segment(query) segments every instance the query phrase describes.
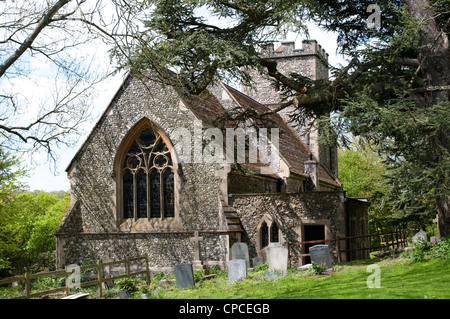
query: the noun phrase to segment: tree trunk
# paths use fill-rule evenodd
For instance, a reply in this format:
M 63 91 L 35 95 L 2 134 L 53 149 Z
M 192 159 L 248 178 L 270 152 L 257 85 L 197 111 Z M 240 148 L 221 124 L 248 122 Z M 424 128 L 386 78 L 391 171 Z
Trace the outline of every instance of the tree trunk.
M 436 202 L 436 206 L 438 213 L 438 233 L 440 238 L 449 237 L 450 237 L 450 226 L 449 205 L 449 198 L 445 196 L 441 196 L 437 198 Z
M 422 48 L 418 55 L 419 65 L 419 73 L 426 82 L 428 87 L 436 87 L 439 89 L 422 94 L 418 97 L 418 101 L 422 101 L 416 106 L 426 108 L 441 102 L 449 101 L 449 92 L 448 87 L 450 83 L 450 53 L 448 36 L 440 29 L 431 9 L 429 0 L 403 0 L 404 4 L 407 5 L 409 13 L 423 22 L 423 33 L 420 40 Z M 438 215 L 438 229 L 440 237 L 446 237 L 450 236 L 449 197 L 445 194 L 436 196 L 436 207 Z M 440 133 L 439 140 L 440 145 L 450 152 L 450 132 L 445 131 Z M 447 183 L 446 179 L 437 181 L 436 189 L 442 190 L 443 183 Z M 442 160 L 446 153 L 441 152 L 436 156 L 436 160 Z

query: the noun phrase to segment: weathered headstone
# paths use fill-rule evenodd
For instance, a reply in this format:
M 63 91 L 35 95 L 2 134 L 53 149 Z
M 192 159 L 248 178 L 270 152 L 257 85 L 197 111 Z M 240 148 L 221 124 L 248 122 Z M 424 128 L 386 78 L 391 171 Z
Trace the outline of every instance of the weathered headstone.
M 246 278 L 247 274 L 247 269 L 246 260 L 242 259 L 234 259 L 228 261 L 228 266 L 229 282 L 233 282 L 239 280 L 243 278 Z
M 256 267 L 260 265 L 264 264 L 263 257 L 258 257 L 260 256 L 256 257 L 255 257 L 252 259 L 253 267 Z
M 431 236 L 430 238 L 430 242 L 434 244 L 438 243 L 440 242 L 439 237 L 440 236 Z
M 248 268 L 250 267 L 249 257 L 249 254 L 248 247 L 246 243 L 234 243 L 232 247 L 232 260 L 239 259 L 244 259 L 246 262 L 247 269 Z
M 419 242 L 420 238 L 421 239 L 426 242 L 427 240 L 427 233 L 425 231 L 421 230 L 422 231 L 417 232 L 412 238 L 413 243 Z
M 315 263 L 324 265 L 328 268 L 332 267 L 330 254 L 328 245 L 316 245 L 309 248 L 311 262 L 315 262 Z
M 184 288 L 195 285 L 194 281 L 194 277 L 192 264 L 179 264 L 174 267 L 174 269 L 176 280 L 176 284 L 178 288 Z
M 276 271 L 280 271 L 284 274 L 287 274 L 288 260 L 288 250 L 284 246 L 278 245 L 272 245 L 274 246 L 269 246 L 266 248 L 267 260 L 270 272 Z

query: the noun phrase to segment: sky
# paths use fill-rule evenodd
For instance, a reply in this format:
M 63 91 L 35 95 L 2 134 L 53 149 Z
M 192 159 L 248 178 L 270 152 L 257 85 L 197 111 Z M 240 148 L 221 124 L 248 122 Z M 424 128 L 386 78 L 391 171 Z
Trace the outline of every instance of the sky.
M 86 125 L 85 134 L 79 137 L 78 141 L 74 147 L 64 147 L 56 150 L 57 160 L 55 168 L 52 163 L 46 162 L 46 155 L 42 153 L 41 155 L 34 155 L 33 159 L 40 164 L 33 163 L 24 156 L 24 163 L 27 167 L 32 169 L 29 177 L 21 180 L 28 185 L 29 190 L 58 191 L 62 190 L 65 191 L 70 191 L 70 183 L 65 171 L 72 159 L 85 141 L 103 112 L 107 107 L 123 81 L 124 74 L 119 74 L 104 81 L 97 86 L 98 92 L 98 96 L 93 102 L 93 114 L 91 120 Z M 329 55 L 329 62 L 334 66 L 341 64 L 345 64 L 345 59 L 336 53 L 337 45 L 336 40 L 338 35 L 331 33 L 326 33 L 313 24 L 309 24 L 309 31 L 310 39 L 315 39 Z M 296 41 L 296 48 L 300 48 L 305 37 L 291 33 L 284 41 Z M 104 54 L 104 61 L 110 61 L 105 47 Z

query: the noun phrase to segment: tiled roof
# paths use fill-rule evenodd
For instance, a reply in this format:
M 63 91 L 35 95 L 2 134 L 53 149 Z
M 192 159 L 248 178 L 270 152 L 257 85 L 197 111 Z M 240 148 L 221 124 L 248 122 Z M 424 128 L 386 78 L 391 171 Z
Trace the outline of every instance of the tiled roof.
M 279 150 L 280 154 L 287 164 L 291 172 L 301 176 L 308 177 L 305 173 L 304 162 L 308 160 L 309 149 L 297 135 L 291 127 L 277 114 L 272 114 L 267 116 L 267 120 L 262 127 L 266 127 L 268 132 L 268 137 L 270 140 L 270 128 L 280 128 L 279 145 Z M 182 97 L 184 103 L 194 114 L 198 119 L 202 121 L 204 126 L 212 125 L 213 121 L 226 114 L 226 110 L 221 103 L 209 90 L 206 90 L 198 96 Z M 261 112 L 270 110 L 270 109 L 235 89 L 227 85 L 223 84 L 223 88 L 227 90 L 237 104 L 244 109 L 253 109 Z M 337 187 L 342 186 L 333 176 L 329 174 L 323 166 L 318 164 L 319 174 L 319 180 Z M 260 162 L 258 157 L 258 163 L 246 163 L 241 166 L 254 172 L 260 172 L 261 167 L 269 165 Z M 223 127 L 235 127 L 235 123 L 231 121 L 226 121 Z M 272 177 L 276 177 L 276 175 L 268 175 Z
M 287 162 L 292 172 L 301 175 L 305 175 L 304 162 L 308 160 L 308 154 L 311 152 L 290 126 L 277 114 L 272 114 L 268 116 L 273 122 L 275 127 L 279 127 L 280 131 L 280 139 L 279 141 L 280 153 Z M 269 108 L 259 103 L 251 98 L 229 86 L 226 86 L 227 89 L 243 108 L 252 108 L 261 112 L 270 110 Z M 341 186 L 341 184 L 337 181 L 327 172 L 323 166 L 319 164 L 318 166 L 319 172 L 319 180 L 337 186 Z M 313 159 L 318 160 L 313 157 Z

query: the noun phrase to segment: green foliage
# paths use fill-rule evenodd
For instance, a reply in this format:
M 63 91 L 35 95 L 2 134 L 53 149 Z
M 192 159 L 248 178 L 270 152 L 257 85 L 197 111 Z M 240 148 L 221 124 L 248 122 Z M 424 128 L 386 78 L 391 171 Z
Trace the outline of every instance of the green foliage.
M 19 269 L 26 266 L 30 267 L 35 262 L 39 261 L 44 254 L 55 250 L 55 238 L 54 234 L 70 204 L 70 197 L 68 193 L 63 198 L 59 198 L 57 194 L 39 191 L 18 193 L 10 197 L 7 203 L 4 203 L 1 208 L 0 227 L 0 235 L 2 239 L 2 246 L 0 246 L 0 257 L 4 260 L 9 260 L 8 268 L 15 269 Z
M 211 274 L 215 274 L 219 277 L 227 277 L 228 275 L 226 271 L 221 269 L 220 266 L 216 265 L 210 267 L 209 272 Z
M 151 280 L 153 283 L 157 283 L 166 278 L 165 274 L 162 272 L 158 272 L 158 273 L 151 275 Z
M 442 238 L 440 242 L 431 247 L 429 251 L 429 255 L 433 258 L 450 259 L 450 237 L 446 238 Z
M 123 12 L 140 12 L 139 17 L 135 16 L 145 27 L 144 32 L 131 35 L 133 45 L 125 48 L 116 47 L 112 52 L 121 67 L 131 67 L 132 72 L 140 73 L 144 69 L 156 71 L 160 80 L 168 81 L 173 85 L 178 85 L 190 92 L 198 94 L 216 78 L 249 81 L 248 75 L 243 67 L 247 65 L 258 65 L 257 44 L 263 44 L 274 36 L 284 33 L 288 30 L 297 31 L 306 29 L 302 4 L 292 0 L 278 0 L 249 2 L 245 1 L 230 2 L 226 1 L 172 1 L 153 0 L 120 7 Z M 221 28 L 209 22 L 200 12 L 206 11 L 213 17 L 224 22 L 226 26 Z M 296 12 L 296 14 L 286 14 L 286 12 Z M 130 24 L 135 21 L 126 21 Z
M 139 279 L 132 277 L 125 277 L 123 278 L 117 279 L 114 281 L 116 285 L 118 290 L 128 291 L 130 292 L 134 292 L 138 291 L 138 286 L 140 282 Z
M 349 149 L 338 149 L 339 174 L 339 178 L 341 181 L 347 197 L 365 197 L 369 198 L 373 196 L 377 193 L 384 193 L 387 186 L 383 185 L 386 180 L 384 175 L 386 170 L 386 168 L 378 154 L 367 144 L 365 144 L 360 141 L 356 141 Z
M 405 256 L 410 259 L 413 263 L 417 262 L 421 262 L 425 260 L 426 255 L 429 248 L 427 242 L 419 238 L 419 242 L 415 244 L 414 248 L 410 250 L 405 252 L 404 255 Z
M 19 252 L 18 251 L 17 247 L 10 245 L 8 241 L 8 226 L 7 226 L 9 217 L 7 212 L 5 210 L 5 206 L 9 206 L 10 199 L 13 193 L 18 191 L 24 188 L 24 185 L 20 182 L 20 178 L 28 176 L 26 169 L 23 167 L 19 158 L 4 151 L 0 147 L 0 272 L 11 267 L 11 263 L 10 256 Z
M 3 204 L 8 201 L 9 196 L 14 192 L 22 189 L 26 186 L 20 182 L 20 178 L 28 176 L 27 169 L 23 166 L 21 161 L 19 157 L 4 151 L 0 148 L 0 209 Z
M 50 289 L 62 287 L 65 285 L 65 277 L 63 276 L 47 276 L 45 277 L 40 277 L 36 279 L 31 281 L 31 291 L 35 292 L 36 291 L 50 290 Z
M 339 172 L 339 178 L 348 197 L 367 197 L 371 204 L 369 208 L 369 225 L 371 233 L 393 231 L 400 228 L 412 230 L 430 228 L 429 230 L 437 228 L 431 223 L 436 213 L 433 201 L 421 202 L 427 204 L 420 209 L 416 206 L 414 209 L 398 205 L 397 196 L 400 190 L 392 184 L 392 170 L 388 162 L 379 153 L 378 146 L 372 145 L 360 139 L 355 139 L 347 148 L 343 148 L 338 150 Z M 421 204 L 416 201 L 415 204 Z
M 321 274 L 326 271 L 326 266 L 323 264 L 318 263 L 314 262 L 312 262 L 312 273 L 315 274 Z
M 256 272 L 259 271 L 267 271 L 268 269 L 268 264 L 264 264 L 254 267 L 254 271 Z
M 420 238 L 418 243 L 414 243 L 414 246 L 411 250 L 403 252 L 401 255 L 402 257 L 407 259 L 414 263 L 417 262 L 421 262 L 432 259 L 441 259 L 446 260 L 450 259 L 450 238 L 443 238 L 439 243 L 432 244 L 421 239 Z
M 381 157 L 384 161 L 385 171 L 384 177 L 389 184 L 389 192 L 383 194 L 383 200 L 393 204 L 392 209 L 403 213 L 397 217 L 397 223 L 417 222 L 416 228 L 423 228 L 434 218 L 436 201 L 439 196 L 450 193 L 448 174 L 450 170 L 450 158 L 448 150 L 442 145 L 441 138 L 442 132 L 450 131 L 450 106 L 448 102 L 434 105 L 427 108 L 417 108 L 407 99 L 400 99 L 387 104 L 376 101 L 363 94 L 359 94 L 348 101 L 349 105 L 340 115 L 347 119 L 351 131 L 357 130 L 362 137 L 376 145 Z
M 194 270 L 193 272 L 194 276 L 194 280 L 201 281 L 203 280 L 203 270 Z

